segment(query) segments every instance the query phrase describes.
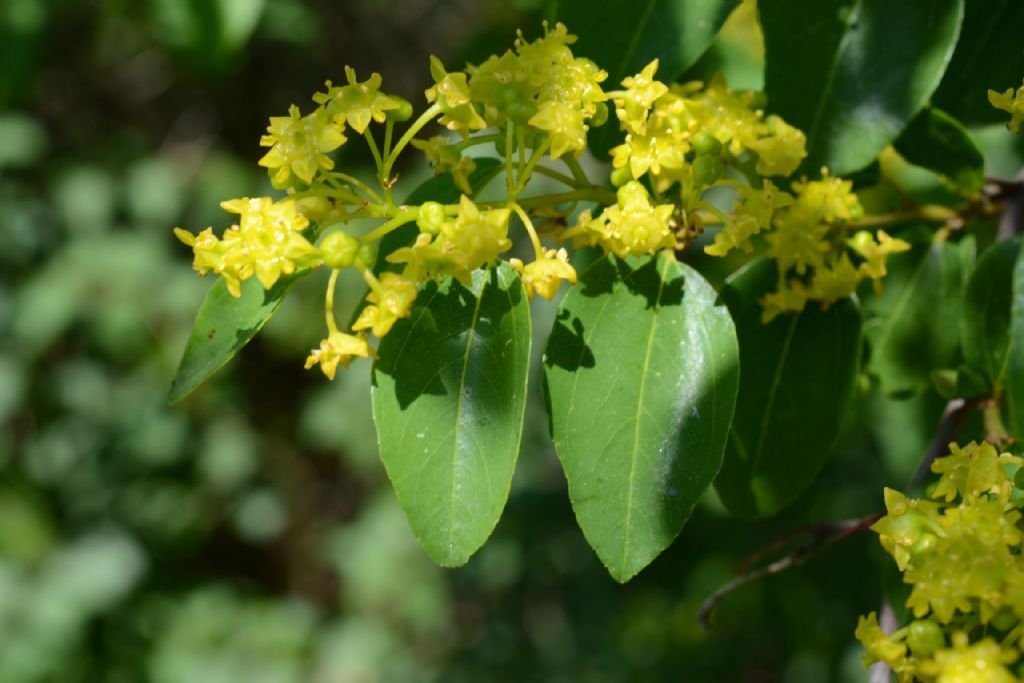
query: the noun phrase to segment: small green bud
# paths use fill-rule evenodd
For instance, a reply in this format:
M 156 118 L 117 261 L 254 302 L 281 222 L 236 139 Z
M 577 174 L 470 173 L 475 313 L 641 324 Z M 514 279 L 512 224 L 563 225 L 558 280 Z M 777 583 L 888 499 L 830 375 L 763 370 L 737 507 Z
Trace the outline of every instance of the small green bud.
M 609 107 L 603 102 L 598 102 L 596 105 L 596 110 L 593 116 L 589 120 L 589 124 L 593 127 L 598 127 L 602 126 L 607 122 L 609 114 Z
M 623 166 L 612 171 L 610 179 L 613 186 L 616 187 L 620 187 L 633 179 L 631 172 L 628 166 Z
M 446 219 L 445 207 L 440 203 L 432 201 L 428 201 L 421 205 L 419 211 L 416 223 L 421 231 L 430 234 L 439 234 L 442 225 Z
M 347 268 L 353 265 L 360 247 L 359 241 L 355 238 L 342 231 L 335 231 L 325 237 L 320 245 L 320 249 L 323 255 L 325 264 L 332 268 Z
M 390 97 L 398 102 L 399 106 L 397 109 L 388 110 L 386 115 L 389 120 L 396 122 L 403 122 L 411 118 L 413 111 L 413 106 L 407 99 L 394 95 L 390 95 Z
M 718 156 L 704 155 L 698 155 L 693 164 L 693 176 L 695 184 L 699 187 L 704 187 L 712 185 L 721 177 L 723 170 L 723 166 L 721 160 Z
M 356 265 L 365 268 L 371 268 L 375 265 L 377 257 L 377 248 L 375 244 L 367 243 L 360 246 L 356 255 L 355 261 Z
M 698 156 L 710 155 L 717 156 L 721 155 L 722 146 L 719 140 L 712 134 L 706 131 L 700 131 L 692 138 L 691 145 Z
M 941 627 L 932 620 L 918 620 L 911 623 L 908 628 L 906 641 L 914 656 L 922 658 L 928 658 L 935 652 L 945 647 L 945 638 Z
M 1014 628 L 1020 621 L 1011 608 L 1003 607 L 993 616 L 989 622 L 990 625 L 997 630 L 1007 632 Z

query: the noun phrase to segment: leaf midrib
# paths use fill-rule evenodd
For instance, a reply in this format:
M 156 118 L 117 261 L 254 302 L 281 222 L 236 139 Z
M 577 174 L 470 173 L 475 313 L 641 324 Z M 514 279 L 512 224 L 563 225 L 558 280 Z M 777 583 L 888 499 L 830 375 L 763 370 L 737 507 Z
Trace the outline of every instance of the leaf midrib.
M 458 461 L 459 443 L 459 436 L 462 424 L 461 420 L 469 361 L 475 337 L 475 331 L 485 291 L 489 282 L 489 278 L 485 276 L 482 281 L 481 287 L 477 297 L 471 322 L 468 330 L 462 370 L 460 375 L 459 390 L 456 406 L 455 425 L 452 446 L 452 462 L 448 525 L 448 543 L 449 555 L 454 553 L 454 531 L 455 507 L 458 489 L 456 473 Z
M 832 59 L 822 93 L 808 132 L 806 145 L 809 150 L 814 148 L 814 143 L 817 138 L 818 131 L 826 104 L 829 100 L 840 57 L 845 49 L 851 36 L 851 26 L 860 13 L 862 5 L 862 0 L 854 0 L 853 6 L 847 16 L 842 29 L 842 34 Z
M 629 547 L 637 455 L 639 450 L 640 431 L 639 426 L 644 403 L 644 396 L 649 369 L 650 358 L 657 325 L 658 315 L 651 315 L 651 323 L 646 347 L 640 386 L 638 394 L 637 408 L 634 420 L 634 441 L 631 453 L 626 506 L 626 515 L 624 523 L 623 546 L 621 565 L 622 571 L 626 571 Z M 668 258 L 663 258 L 665 269 L 660 272 L 658 292 L 655 302 L 656 311 L 660 304 L 667 272 L 667 266 L 671 264 Z

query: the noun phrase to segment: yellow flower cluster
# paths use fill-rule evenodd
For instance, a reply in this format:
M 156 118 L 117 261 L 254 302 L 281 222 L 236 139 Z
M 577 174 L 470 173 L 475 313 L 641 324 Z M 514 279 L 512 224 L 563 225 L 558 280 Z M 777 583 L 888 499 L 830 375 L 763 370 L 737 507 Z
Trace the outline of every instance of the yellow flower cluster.
M 776 261 L 779 279 L 778 289 L 762 298 L 764 321 L 769 321 L 781 313 L 802 310 L 808 301 L 817 301 L 825 305 L 850 295 L 864 278 L 871 278 L 879 291 L 889 254 L 907 251 L 911 245 L 880 230 L 875 235 L 861 230 L 848 239 L 850 224 L 864 214 L 850 181 L 828 176 L 823 170 L 823 179 L 814 181 L 803 180 L 792 184 L 793 194 L 782 191 L 766 180 L 762 189 L 741 188 L 735 211 L 736 218 L 725 225 L 705 251 L 711 255 L 724 256 L 736 248 L 752 252 L 751 237 L 766 230 L 767 255 Z M 848 252 L 855 254 L 860 264 L 855 265 Z
M 561 239 L 572 239 L 576 246 L 600 246 L 606 251 L 621 257 L 631 254 L 652 254 L 662 250 L 675 248 L 676 242 L 672 217 L 676 206 L 672 204 L 653 205 L 645 187 L 637 181 L 630 181 L 617 190 L 617 203 L 607 208 L 596 218 L 592 218 L 589 211 L 584 211 L 580 216 L 576 226 L 562 233 Z
M 210 227 L 195 235 L 181 228 L 174 228 L 175 235 L 184 243 L 193 248 L 194 258 L 193 267 L 202 275 L 212 272 L 222 276 L 229 291 L 235 297 L 240 296 L 241 282 L 255 275 L 266 289 L 271 288 L 281 276 L 293 273 L 296 269 L 317 266 L 322 260 L 320 253 L 302 234 L 309 224 L 308 218 L 299 212 L 295 201 L 288 199 L 276 202 L 266 197 L 228 200 L 220 204 L 225 210 L 239 215 L 239 223 L 231 227 L 219 239 Z
M 730 91 L 721 79 L 714 80 L 706 86 L 700 82 L 669 86 L 654 79 L 659 60 L 654 60 L 640 73 L 623 81 L 624 90 L 610 92 L 621 125 L 626 134 L 624 143 L 612 150 L 614 168 L 627 169 L 631 178 L 638 179 L 648 173 L 656 190 L 664 192 L 675 183 L 681 183 L 684 200 L 699 197 L 699 193 L 716 180 L 721 172 L 721 163 L 716 166 L 718 173 L 707 173 L 697 159 L 709 156 L 718 158 L 722 152 L 737 161 L 747 150 L 756 157 L 760 174 L 767 176 L 792 174 L 805 156 L 805 135 L 776 116 L 765 117 L 757 105 L 755 93 Z M 700 143 L 701 135 L 717 144 Z
M 1011 87 L 1002 93 L 992 90 L 988 90 L 987 94 L 990 104 L 996 108 L 1005 111 L 1011 115 L 1011 119 L 1007 126 L 1010 131 L 1018 131 L 1021 123 L 1024 122 L 1024 84 L 1015 91 Z
M 885 492 L 887 515 L 872 527 L 878 534 L 883 548 L 892 555 L 912 591 L 906 603 L 917 620 L 889 635 L 881 631 L 874 613 L 861 618 L 855 634 L 866 648 L 865 663 L 886 662 L 904 683 L 913 681 L 958 683 L 1017 681 L 1007 666 L 1021 660 L 1024 631 L 1024 557 L 1019 553 L 1024 536 L 1020 528 L 1021 517 L 1008 468 L 1021 466 L 1024 459 L 1000 452 L 990 443 L 971 443 L 961 448 L 951 443 L 951 453 L 933 462 L 932 471 L 942 476 L 930 491 L 930 500 L 914 500 L 888 488 Z M 981 630 L 971 626 L 984 626 L 985 638 L 969 638 Z

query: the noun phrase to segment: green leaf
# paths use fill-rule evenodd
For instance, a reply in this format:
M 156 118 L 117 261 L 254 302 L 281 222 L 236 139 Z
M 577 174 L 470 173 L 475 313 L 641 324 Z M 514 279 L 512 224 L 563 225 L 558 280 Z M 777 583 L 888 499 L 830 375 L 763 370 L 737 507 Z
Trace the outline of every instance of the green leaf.
M 954 118 L 942 111 L 931 107 L 926 107 L 912 120 L 910 124 L 894 142 L 894 147 L 910 163 L 932 170 L 944 176 L 967 192 L 976 193 L 982 188 L 984 173 L 984 158 L 962 125 Z
M 1018 0 L 967 0 L 960 39 L 942 81 L 933 98 L 934 104 L 969 126 L 1006 122 L 1009 115 L 990 106 L 987 97 L 987 89 L 1002 90 L 1019 87 L 1024 76 L 1024 50 L 1021 46 L 1021 37 L 1024 33 L 1024 4 Z
M 1007 354 L 1007 366 L 1004 378 L 1011 433 L 1019 438 L 1024 435 L 1024 342 L 1024 280 L 1024 245 L 1018 253 L 1014 266 L 1012 278 L 1012 299 L 1010 325 L 1010 336 L 1011 340 Z
M 552 435 L 568 481 L 571 501 L 583 533 L 616 581 L 628 581 L 671 544 L 719 469 L 736 397 L 738 372 L 735 330 L 726 308 L 718 303 L 715 291 L 696 271 L 668 256 L 624 261 L 604 257 L 589 268 L 564 298 L 545 353 L 545 380 Z
M 800 313 L 779 316 L 768 324 L 762 323 L 760 298 L 777 283 L 776 272 L 771 261 L 758 261 L 738 273 L 721 292 L 735 321 L 740 351 L 741 377 L 736 411 L 722 469 L 714 484 L 722 501 L 732 513 L 746 518 L 773 515 L 797 498 L 815 479 L 830 455 L 848 413 L 857 375 L 860 350 L 861 315 L 852 299 L 840 300 L 825 310 L 812 303 Z
M 850 173 L 866 166 L 895 138 L 921 108 L 938 85 L 956 43 L 963 11 L 963 0 L 835 0 L 759 0 L 759 12 L 765 36 L 765 87 L 769 109 L 806 133 L 809 151 L 802 170 L 813 174 L 826 165 L 835 176 Z
M 965 239 L 960 244 L 950 244 L 941 232 L 932 240 L 914 247 L 911 251 L 891 256 L 889 260 L 889 275 L 884 279 L 884 295 L 870 303 L 870 309 L 878 315 L 866 328 L 871 350 L 869 369 L 879 379 L 883 391 L 890 395 L 910 394 L 928 387 L 933 369 L 956 367 L 959 348 L 959 330 L 962 311 L 962 296 L 973 255 L 973 241 Z
M 960 330 L 963 355 L 969 366 L 980 372 L 988 379 L 997 385 L 1001 384 L 1007 369 L 1008 352 L 1011 341 L 1010 329 L 1013 300 L 1013 277 L 1015 264 L 1021 248 L 1020 237 L 995 243 L 981 255 L 968 281 L 964 297 L 964 304 Z
M 739 4 L 739 0 L 608 0 L 598 3 L 587 0 L 558 0 L 554 16 L 579 38 L 573 46 L 574 54 L 591 59 L 610 74 L 605 84 L 607 89 L 616 89 L 624 77 L 638 72 L 656 57 L 660 60 L 658 78 L 666 82 L 672 82 L 704 53 L 734 8 Z M 591 147 L 605 157 L 616 139 L 622 140 L 613 114 L 609 123 L 591 134 Z
M 474 272 L 472 290 L 450 279 L 440 284 L 431 281 L 420 294 L 410 318 L 399 321 L 380 344 L 378 361 L 374 364 L 372 399 L 381 457 L 400 502 L 420 543 L 434 561 L 443 566 L 461 566 L 486 541 L 499 519 L 507 499 L 522 433 L 531 338 L 529 307 L 521 282 L 511 267 L 503 263 L 495 270 Z
M 198 312 L 191 334 L 170 389 L 168 400 L 174 403 L 184 398 L 233 358 L 276 313 L 295 280 L 310 271 L 303 271 L 291 276 L 284 276 L 269 290 L 265 290 L 256 277 L 242 282 L 240 297 L 236 298 L 229 293 L 223 279 L 219 278 L 210 288 Z

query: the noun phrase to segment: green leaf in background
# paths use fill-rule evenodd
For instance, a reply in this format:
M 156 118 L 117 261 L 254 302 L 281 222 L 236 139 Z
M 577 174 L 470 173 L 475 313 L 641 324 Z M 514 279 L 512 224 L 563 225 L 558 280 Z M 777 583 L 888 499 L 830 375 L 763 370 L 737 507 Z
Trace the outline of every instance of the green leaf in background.
M 941 110 L 927 106 L 912 120 L 910 124 L 893 143 L 897 151 L 910 163 L 932 170 L 946 177 L 962 189 L 970 193 L 980 192 L 984 178 L 984 158 L 962 125 L 955 119 Z
M 627 582 L 671 544 L 719 469 L 735 401 L 738 379 L 738 353 L 734 328 L 726 308 L 717 302 L 717 294 L 697 272 L 667 256 L 627 261 L 604 257 L 588 269 L 564 298 L 543 359 L 553 440 L 568 480 L 571 501 L 584 535 L 616 581 Z
M 608 89 L 617 89 L 623 77 L 638 72 L 653 59 L 658 58 L 660 62 L 657 78 L 670 83 L 704 53 L 734 8 L 739 4 L 739 0 L 609 0 L 597 3 L 587 0 L 558 0 L 555 9 L 555 18 L 566 25 L 570 33 L 576 34 L 580 40 L 572 46 L 576 55 L 589 58 L 606 70 L 609 76 L 605 84 Z M 609 123 L 591 134 L 591 147 L 604 157 L 619 132 L 613 115 Z
M 1011 87 L 1019 87 L 1024 76 L 1024 44 L 1020 41 L 1024 31 L 1024 4 L 1018 0 L 966 0 L 960 39 L 942 81 L 932 99 L 934 104 L 969 126 L 1006 122 L 1007 114 L 990 106 L 987 97 L 987 89 L 1001 91 Z
M 404 201 L 407 206 L 419 205 L 427 201 L 434 201 L 444 204 L 458 204 L 462 192 L 455 184 L 450 172 L 429 178 L 414 189 Z M 386 256 L 396 249 L 410 245 L 414 242 L 419 230 L 414 222 L 402 226 L 384 236 L 379 243 L 377 263 L 375 265 L 375 272 L 379 273 L 387 269 Z M 483 189 L 502 169 L 503 165 L 500 160 L 488 157 L 474 158 L 475 169 L 467 178 L 469 185 L 476 193 Z
M 1013 292 L 1012 283 L 1015 264 L 1021 248 L 1021 238 L 998 241 L 981 255 L 968 281 L 964 296 L 964 303 L 960 331 L 964 358 L 969 365 L 997 385 L 1002 383 L 1007 367 L 1008 351 L 1011 340 L 1010 327 Z
M 297 278 L 309 271 L 289 276 L 284 276 L 269 290 L 265 290 L 257 278 L 250 278 L 242 283 L 240 297 L 235 298 L 228 291 L 223 279 L 218 278 L 208 292 L 199 310 L 189 339 L 170 389 L 168 400 L 174 403 L 184 398 L 233 358 L 276 313 Z
M 461 566 L 484 543 L 496 526 L 507 500 L 522 433 L 531 338 L 529 307 L 520 279 L 506 263 L 491 271 L 475 271 L 472 290 L 450 279 L 439 285 L 431 281 L 422 291 L 409 319 L 399 321 L 381 342 L 378 361 L 374 364 L 372 400 L 381 458 L 417 538 L 434 561 L 443 566 Z
M 860 350 L 861 315 L 852 299 L 840 300 L 824 310 L 811 302 L 801 313 L 779 316 L 768 324 L 762 323 L 760 297 L 775 285 L 777 278 L 772 263 L 760 260 L 734 276 L 722 293 L 735 321 L 740 351 L 741 378 L 736 410 L 722 468 L 714 484 L 721 500 L 731 512 L 742 517 L 772 516 L 794 500 L 813 482 L 831 454 L 849 410 L 857 375 Z
M 906 253 L 894 255 L 890 258 L 883 296 L 870 302 L 870 310 L 878 315 L 865 327 L 871 350 L 869 369 L 879 380 L 883 391 L 890 395 L 903 395 L 916 392 L 929 385 L 934 370 L 956 366 L 959 347 L 959 330 L 962 311 L 962 297 L 973 256 L 973 241 L 967 238 L 958 244 L 949 243 L 943 231 Z
M 937 87 L 957 41 L 964 0 L 835 0 L 760 0 L 759 11 L 765 38 L 766 62 L 765 85 L 769 110 L 806 133 L 808 154 L 802 169 L 814 174 L 825 165 L 835 175 L 849 174 L 869 164 L 907 125 Z
M 1005 379 L 1004 377 L 1011 433 L 1015 435 L 1024 434 L 1024 344 L 1021 343 L 1024 338 L 1024 245 L 1015 260 L 1012 278 L 1012 299 L 1010 325 L 1010 343 L 1007 352 L 1007 365 Z

